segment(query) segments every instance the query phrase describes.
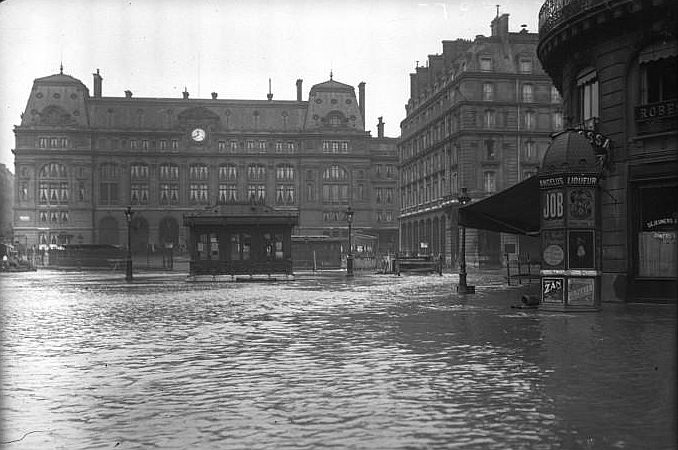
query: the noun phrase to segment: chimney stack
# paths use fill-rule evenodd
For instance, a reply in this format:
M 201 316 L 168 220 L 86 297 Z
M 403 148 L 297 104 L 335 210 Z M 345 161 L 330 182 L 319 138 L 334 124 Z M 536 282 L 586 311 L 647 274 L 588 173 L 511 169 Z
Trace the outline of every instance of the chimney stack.
M 297 79 L 296 83 L 297 93 L 297 101 L 302 101 L 302 84 L 303 80 L 301 79 Z
M 499 37 L 502 39 L 507 39 L 509 31 L 509 14 L 505 14 L 499 15 L 492 20 L 491 25 L 491 35 L 494 37 Z
M 102 78 L 99 73 L 99 69 L 98 68 L 95 74 L 93 74 L 93 85 L 94 97 L 101 97 L 102 95 Z
M 183 97 L 183 99 L 188 99 L 189 97 L 189 91 L 188 93 L 186 86 L 183 92 L 182 91 Z
M 218 94 L 217 92 L 213 92 L 212 91 L 211 96 L 213 100 L 217 99 Z
M 273 98 L 273 95 L 271 91 L 271 80 L 269 77 L 269 91 L 267 95 L 268 102 L 269 100 L 270 102 Z
M 381 117 L 378 117 L 378 122 L 377 126 L 378 132 L 378 138 L 383 138 L 384 136 L 384 127 L 383 116 L 379 116 Z
M 127 98 L 132 98 L 132 91 L 128 90 L 126 90 L 127 91 L 124 91 L 126 99 Z
M 363 120 L 363 125 L 365 122 L 365 82 L 360 82 L 358 86 L 359 88 L 359 97 L 358 101 L 359 105 L 359 109 L 361 113 Z

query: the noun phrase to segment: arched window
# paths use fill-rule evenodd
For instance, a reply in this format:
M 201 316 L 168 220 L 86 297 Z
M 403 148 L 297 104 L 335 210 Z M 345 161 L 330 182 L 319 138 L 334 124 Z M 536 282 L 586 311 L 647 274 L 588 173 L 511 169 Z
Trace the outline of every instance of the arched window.
M 323 176 L 323 180 L 328 181 L 344 181 L 348 179 L 348 175 L 347 171 L 343 168 L 337 165 L 334 165 L 329 167 L 324 171 Z

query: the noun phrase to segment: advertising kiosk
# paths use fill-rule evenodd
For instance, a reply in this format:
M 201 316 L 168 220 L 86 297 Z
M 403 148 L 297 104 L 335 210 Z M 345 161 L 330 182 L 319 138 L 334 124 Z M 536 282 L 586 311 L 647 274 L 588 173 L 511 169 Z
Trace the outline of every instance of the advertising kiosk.
M 609 144 L 609 140 L 590 132 L 569 130 L 555 136 L 545 154 L 539 174 L 542 265 L 541 272 L 541 299 L 539 309 L 561 311 L 596 311 L 600 309 L 602 264 L 600 197 L 600 156 Z

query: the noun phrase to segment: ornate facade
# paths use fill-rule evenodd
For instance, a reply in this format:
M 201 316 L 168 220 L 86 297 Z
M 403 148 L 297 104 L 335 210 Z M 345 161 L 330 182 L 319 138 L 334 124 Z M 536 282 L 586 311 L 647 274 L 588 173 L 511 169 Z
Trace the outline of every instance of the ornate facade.
M 678 160 L 677 70 L 676 60 L 677 52 L 676 37 L 678 5 L 671 0 L 548 0 L 542 6 L 539 17 L 539 59 L 563 97 L 565 115 L 570 126 L 589 129 L 610 139 L 609 149 L 602 162 L 602 279 L 603 301 L 676 301 L 677 248 Z
M 542 157 L 550 141 L 549 134 L 562 129 L 561 99 L 536 57 L 537 35 L 524 29 L 519 32 L 509 32 L 508 14 L 504 14 L 491 21 L 491 36 L 478 36 L 473 40 L 443 41 L 443 54 L 429 55 L 427 67 L 418 67 L 411 76 L 411 97 L 406 106 L 407 116 L 401 123 L 402 132 L 399 147 L 401 174 L 400 193 L 401 213 L 400 217 L 401 249 L 410 254 L 423 253 L 442 254 L 449 263 L 456 259 L 457 237 L 457 198 L 464 186 L 475 200 L 488 196 L 536 174 Z M 482 230 L 469 230 L 466 234 L 468 262 L 473 265 L 499 266 L 505 253 L 527 252 L 538 243 L 534 240 Z
M 14 228 L 32 244 L 44 247 L 72 243 L 126 244 L 127 225 L 123 211 L 130 204 L 135 212 L 132 228 L 132 250 L 139 252 L 170 244 L 184 250 L 188 233 L 182 225 L 182 215 L 218 204 L 246 202 L 264 203 L 281 210 L 297 210 L 300 218 L 295 234 L 303 236 L 322 236 L 341 242 L 347 239 L 347 225 L 344 213 L 349 204 L 355 212 L 353 228 L 374 238 L 376 252 L 397 244 L 397 165 L 396 140 L 383 137 L 383 123 L 376 138 L 364 130 L 365 85 L 361 82 L 357 99 L 353 87 L 331 79 L 311 87 L 308 100 L 302 100 L 302 80 L 297 80 L 297 100 L 274 100 L 271 92 L 265 100 L 220 100 L 215 92 L 210 99 L 192 99 L 186 91 L 181 98 L 137 98 L 128 90 L 123 97 L 102 96 L 102 78 L 97 69 L 93 81 L 93 96 L 80 80 L 62 73 L 35 79 L 20 125 L 16 126 Z

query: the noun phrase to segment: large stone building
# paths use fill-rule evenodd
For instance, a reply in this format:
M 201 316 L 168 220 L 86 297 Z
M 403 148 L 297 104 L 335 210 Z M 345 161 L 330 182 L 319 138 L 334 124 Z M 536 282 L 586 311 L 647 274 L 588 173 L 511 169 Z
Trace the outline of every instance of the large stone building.
M 12 233 L 12 213 L 14 186 L 14 176 L 10 170 L 3 164 L 0 164 L 0 243 L 11 243 L 13 238 Z
M 476 200 L 490 195 L 535 174 L 550 140 L 550 133 L 562 129 L 561 99 L 536 57 L 538 35 L 527 31 L 509 32 L 508 14 L 504 14 L 491 21 L 491 36 L 478 36 L 473 40 L 443 41 L 443 54 L 429 55 L 426 67 L 418 66 L 411 76 L 411 97 L 406 106 L 407 117 L 401 122 L 401 137 L 399 145 L 401 175 L 400 190 L 401 213 L 400 217 L 401 249 L 410 254 L 423 253 L 442 254 L 448 262 L 456 261 L 457 235 L 457 201 L 461 188 L 467 188 L 469 196 Z M 497 266 L 501 263 L 504 252 L 517 253 L 533 252 L 533 257 L 538 258 L 538 243 L 536 239 L 482 230 L 469 230 L 466 234 L 467 258 L 471 265 Z
M 539 59 L 563 97 L 565 115 L 570 126 L 590 129 L 610 139 L 611 143 L 604 162 L 601 200 L 602 216 L 602 284 L 604 301 L 676 301 L 677 250 L 676 229 L 678 225 L 678 174 L 677 51 L 676 39 L 678 4 L 673 0 L 601 0 L 575 1 L 549 0 L 543 4 L 539 16 Z
M 353 229 L 371 243 L 374 251 L 385 251 L 397 245 L 397 166 L 396 139 L 384 137 L 381 119 L 376 139 L 365 128 L 365 84 L 360 82 L 358 98 L 353 87 L 331 79 L 311 87 L 308 100 L 302 100 L 302 80 L 297 80 L 295 100 L 274 100 L 271 92 L 262 100 L 221 100 L 215 92 L 209 99 L 192 99 L 186 91 L 181 98 L 137 98 L 129 90 L 121 97 L 102 96 L 102 77 L 97 70 L 93 77 L 93 96 L 81 81 L 62 72 L 35 80 L 20 125 L 15 127 L 16 143 L 15 153 L 16 183 L 14 226 L 17 233 L 27 236 L 29 245 L 50 246 L 72 243 L 104 243 L 126 245 L 127 225 L 123 211 L 129 204 L 136 211 L 132 225 L 132 250 L 147 252 L 170 243 L 179 250 L 186 247 L 186 230 L 181 226 L 183 214 L 215 205 L 250 201 L 299 211 L 300 222 L 295 234 L 307 237 L 304 242 L 331 242 L 332 251 L 346 251 L 347 227 L 345 212 L 349 205 L 355 211 Z

